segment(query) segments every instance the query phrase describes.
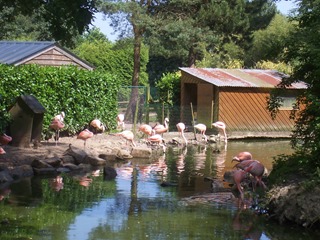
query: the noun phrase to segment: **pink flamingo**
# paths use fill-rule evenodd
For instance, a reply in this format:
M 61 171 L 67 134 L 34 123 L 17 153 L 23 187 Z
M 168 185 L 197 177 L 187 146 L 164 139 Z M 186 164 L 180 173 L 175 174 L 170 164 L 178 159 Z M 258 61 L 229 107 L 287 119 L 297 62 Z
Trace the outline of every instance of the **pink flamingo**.
M 154 134 L 155 132 L 150 125 L 146 124 L 144 124 L 139 127 L 139 131 L 140 131 L 147 135 L 148 136 L 150 136 Z
M 232 159 L 232 161 L 236 161 L 239 163 L 235 165 L 236 168 L 244 170 L 250 173 L 256 180 L 255 184 L 254 185 L 254 190 L 258 182 L 264 188 L 266 188 L 266 186 L 262 180 L 262 177 L 265 171 L 265 169 L 264 165 L 257 160 L 253 160 L 252 157 L 251 153 L 247 152 L 242 152 Z
M 212 123 L 212 127 L 213 126 L 219 129 L 220 131 L 221 129 L 224 135 L 224 139 L 226 143 L 227 141 L 226 126 L 227 125 L 223 122 L 219 121 Z
M 146 140 L 151 143 L 155 143 L 162 147 L 163 148 L 163 152 L 167 151 L 166 150 L 166 148 L 164 144 L 164 141 L 161 135 L 159 134 L 154 134 L 156 135 L 151 136 Z
M 55 118 L 53 120 L 52 118 L 51 124 L 50 122 L 49 128 L 53 129 L 56 133 L 55 140 L 57 146 L 57 142 L 59 141 L 59 133 L 61 129 L 65 127 L 65 124 L 59 120 Z
M 125 139 L 127 140 L 125 141 L 130 141 L 133 147 L 137 146 L 136 145 L 134 141 L 134 136 L 133 132 L 129 130 L 124 130 L 126 131 L 123 131 L 119 133 L 114 134 L 117 136 L 120 136 L 124 138 Z
M 12 141 L 12 137 L 7 135 L 4 133 L 0 136 L 0 143 L 3 147 L 3 145 L 7 145 L 8 143 Z
M 238 153 L 235 157 L 233 157 L 232 161 L 243 162 L 241 161 L 248 160 L 252 160 L 252 154 L 249 152 L 242 152 Z
M 184 134 L 184 132 L 186 128 L 185 124 L 181 122 L 177 124 L 176 125 L 177 129 L 180 135 L 184 140 L 186 145 L 188 144 L 188 142 Z
M 77 139 L 80 139 L 84 141 L 84 149 L 86 146 L 86 141 L 91 138 L 92 138 L 94 134 L 90 130 L 86 129 L 82 130 L 84 131 L 81 131 L 77 137 Z
M 1 146 L 0 149 L 0 155 L 7 153 L 6 152 Z
M 197 124 L 193 127 L 201 133 L 199 134 L 202 134 L 205 140 L 206 143 L 207 141 L 207 136 L 205 135 L 206 129 L 206 125 L 201 123 Z
M 65 114 L 63 111 L 62 112 L 54 117 L 54 119 L 58 120 L 62 122 L 64 122 Z
M 164 120 L 164 125 L 157 125 L 152 129 L 154 130 L 156 134 L 162 134 L 168 131 L 169 127 L 168 125 L 169 121 L 168 117 L 167 119 L 166 117 Z
M 124 124 L 125 115 L 123 114 L 118 114 L 117 117 L 117 125 L 119 128 L 120 126 L 123 131 L 125 128 L 125 122 Z
M 98 119 L 95 119 L 90 122 L 90 127 L 91 127 L 93 132 L 96 133 L 103 133 L 105 131 L 105 127 L 103 123 Z
M 233 178 L 235 185 L 236 183 L 237 188 L 240 193 L 240 196 L 242 200 L 244 199 L 244 195 L 242 185 L 241 187 L 241 182 L 245 179 L 247 172 L 249 172 L 252 168 L 252 166 L 251 166 L 245 170 L 239 169 L 234 171 L 233 174 Z
M 12 137 L 7 135 L 8 134 L 2 133 L 4 134 L 0 135 L 0 145 L 3 146 L 7 145 L 8 143 L 12 141 Z M 6 152 L 1 146 L 0 148 L 0 155 L 3 154 L 7 153 Z

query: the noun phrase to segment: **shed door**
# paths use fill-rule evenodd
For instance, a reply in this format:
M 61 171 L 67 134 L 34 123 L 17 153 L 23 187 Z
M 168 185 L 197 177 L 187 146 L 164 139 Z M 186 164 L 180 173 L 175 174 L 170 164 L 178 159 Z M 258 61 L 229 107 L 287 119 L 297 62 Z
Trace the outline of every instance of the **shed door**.
M 207 127 L 211 126 L 212 107 L 213 95 L 213 85 L 209 84 L 198 84 L 197 95 L 197 121 L 198 123 L 202 123 L 207 125 Z

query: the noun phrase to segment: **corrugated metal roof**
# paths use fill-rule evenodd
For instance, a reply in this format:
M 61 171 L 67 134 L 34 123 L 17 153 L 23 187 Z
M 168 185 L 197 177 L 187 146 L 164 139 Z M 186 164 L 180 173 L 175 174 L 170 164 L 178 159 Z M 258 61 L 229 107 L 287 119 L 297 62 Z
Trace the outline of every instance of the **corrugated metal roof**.
M 25 59 L 37 53 L 45 50 L 51 47 L 55 46 L 55 42 L 49 41 L 37 41 L 33 42 L 5 41 L 0 41 L 0 63 L 12 65 Z
M 217 86 L 220 87 L 250 87 L 269 88 L 273 88 L 277 86 L 286 75 L 277 71 L 271 70 L 249 69 L 230 69 L 208 68 L 180 68 L 182 71 L 187 73 L 202 80 Z M 299 82 L 292 84 L 291 89 L 306 89 L 307 85 L 302 82 Z

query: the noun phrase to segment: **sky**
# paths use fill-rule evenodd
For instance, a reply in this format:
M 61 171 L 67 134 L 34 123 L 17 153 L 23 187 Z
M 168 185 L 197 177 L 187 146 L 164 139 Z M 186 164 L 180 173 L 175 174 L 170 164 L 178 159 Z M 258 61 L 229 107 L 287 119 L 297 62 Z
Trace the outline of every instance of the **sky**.
M 94 22 L 93 21 L 93 26 L 94 26 L 100 29 L 101 32 L 106 35 L 109 40 L 114 42 L 117 38 L 117 34 L 113 34 L 112 35 L 113 31 L 112 27 L 109 26 L 109 22 L 108 19 L 104 20 L 103 14 L 99 13 L 98 12 L 95 16 L 96 18 Z M 294 8 L 295 4 L 294 5 L 294 0 L 281 0 L 276 3 L 278 8 L 280 11 L 282 13 L 286 15 L 289 14 L 290 10 Z

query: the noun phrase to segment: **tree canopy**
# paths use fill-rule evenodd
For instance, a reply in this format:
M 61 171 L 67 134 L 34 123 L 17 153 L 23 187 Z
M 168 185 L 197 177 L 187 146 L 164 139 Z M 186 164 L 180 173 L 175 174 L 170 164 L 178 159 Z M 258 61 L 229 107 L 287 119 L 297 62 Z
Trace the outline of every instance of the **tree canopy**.
M 12 40 L 21 39 L 21 38 L 31 40 L 54 40 L 59 42 L 65 46 L 74 46 L 75 37 L 81 34 L 86 30 L 88 30 L 94 16 L 94 14 L 97 10 L 96 5 L 97 1 L 93 0 L 68 0 L 68 2 L 57 0 L 46 1 L 36 0 L 2 0 L 0 3 L 0 23 L 2 27 L 2 30 L 0 34 L 0 39 Z

